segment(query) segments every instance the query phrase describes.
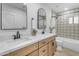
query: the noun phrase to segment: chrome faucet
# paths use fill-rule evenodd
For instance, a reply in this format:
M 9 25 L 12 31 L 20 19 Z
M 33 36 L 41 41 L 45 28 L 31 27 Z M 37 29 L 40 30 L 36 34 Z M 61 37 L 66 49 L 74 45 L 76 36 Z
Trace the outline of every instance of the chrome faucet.
M 13 35 L 15 41 L 15 39 L 20 39 L 20 33 L 21 32 L 17 31 L 16 35 Z

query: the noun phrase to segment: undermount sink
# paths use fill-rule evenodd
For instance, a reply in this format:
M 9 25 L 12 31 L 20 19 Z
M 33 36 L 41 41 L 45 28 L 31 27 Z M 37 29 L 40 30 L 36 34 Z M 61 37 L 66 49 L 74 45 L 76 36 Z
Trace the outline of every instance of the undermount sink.
M 20 42 L 21 40 L 21 42 L 26 41 L 33 40 L 28 37 L 22 37 L 22 38 L 14 40 L 11 41 L 14 42 L 12 41 L 16 42 Z
M 22 37 L 22 38 L 14 40 L 15 39 L 8 39 L 4 41 L 0 42 L 0 47 L 2 47 L 2 49 L 0 49 L 1 51 L 0 52 L 3 51 L 10 50 L 14 48 L 14 49 L 18 47 L 23 46 L 26 44 L 30 43 L 30 42 L 33 40 L 28 38 L 30 37 Z
M 5 41 L 1 42 L 1 43 L 0 47 L 4 47 L 3 48 L 4 51 L 7 47 L 18 46 L 19 46 L 26 43 L 26 44 L 30 42 L 31 41 L 33 40 L 31 39 L 30 39 L 26 37 L 27 38 L 22 38 L 14 40 L 15 39 L 9 39 Z
M 12 44 L 19 44 L 23 42 L 27 42 L 31 40 L 33 40 L 28 37 L 22 37 L 22 38 L 14 40 L 13 38 L 11 39 L 7 39 L 4 41 L 1 42 L 4 44 L 5 44 L 5 43 L 10 45 L 10 44 L 14 45 Z

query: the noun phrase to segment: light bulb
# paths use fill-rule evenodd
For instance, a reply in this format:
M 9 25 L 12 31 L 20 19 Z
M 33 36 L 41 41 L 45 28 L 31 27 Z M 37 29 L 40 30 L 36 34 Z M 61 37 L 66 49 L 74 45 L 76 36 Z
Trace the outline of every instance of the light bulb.
M 68 8 L 65 8 L 65 10 L 68 10 Z

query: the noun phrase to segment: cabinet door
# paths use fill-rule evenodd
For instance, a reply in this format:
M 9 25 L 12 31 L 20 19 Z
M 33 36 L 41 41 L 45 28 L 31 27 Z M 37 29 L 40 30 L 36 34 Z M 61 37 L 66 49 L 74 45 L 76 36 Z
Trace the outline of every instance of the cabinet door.
M 39 49 L 39 56 L 47 56 L 48 54 L 48 44 Z
M 55 40 L 54 43 L 54 52 L 56 52 L 57 44 Z
M 49 45 L 48 52 L 49 56 L 55 55 L 54 54 L 54 42 L 52 40 L 50 43 L 49 41 L 48 47 Z
M 47 39 L 45 39 L 41 41 L 39 41 L 39 48 L 43 47 L 45 44 L 46 46 L 49 41 L 48 37 Z
M 40 51 L 37 50 L 28 55 L 29 56 L 38 56 L 38 52 Z
M 9 53 L 4 56 L 25 56 L 29 54 L 38 49 L 38 43 L 38 42 L 31 45 L 25 47 L 17 50 Z

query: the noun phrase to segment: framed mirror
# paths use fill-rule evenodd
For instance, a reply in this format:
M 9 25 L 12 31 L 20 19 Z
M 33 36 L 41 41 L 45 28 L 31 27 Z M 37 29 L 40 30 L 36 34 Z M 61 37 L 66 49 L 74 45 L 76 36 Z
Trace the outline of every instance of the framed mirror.
M 43 8 L 39 8 L 41 9 L 38 9 L 37 16 L 37 28 L 40 29 L 45 29 L 46 27 L 46 13 L 44 9 Z
M 1 29 L 2 24 L 1 20 L 2 18 L 2 14 L 1 9 L 2 11 L 1 6 L 1 2 L 0 5 L 0 31 Z
M 27 11 L 26 13 L 27 9 L 26 6 L 22 3 L 2 3 L 2 30 L 19 30 L 22 29 L 20 30 L 25 29 L 27 28 Z

